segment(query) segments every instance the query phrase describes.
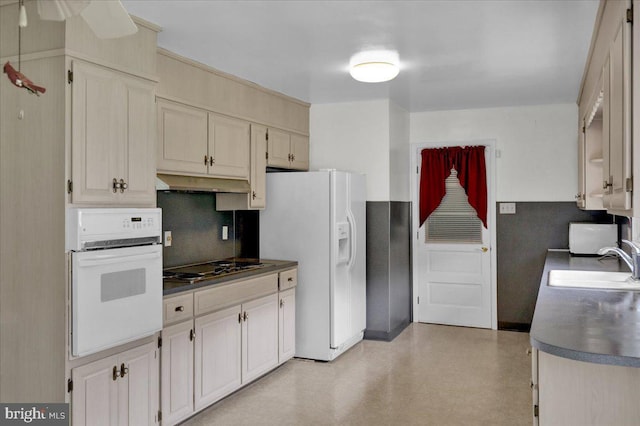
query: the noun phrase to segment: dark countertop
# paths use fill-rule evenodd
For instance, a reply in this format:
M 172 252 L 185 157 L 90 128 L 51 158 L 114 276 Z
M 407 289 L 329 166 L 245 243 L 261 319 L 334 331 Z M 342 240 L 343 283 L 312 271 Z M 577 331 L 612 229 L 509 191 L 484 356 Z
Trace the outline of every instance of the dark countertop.
M 264 266 L 259 268 L 246 271 L 238 272 L 206 280 L 199 281 L 191 284 L 187 282 L 169 282 L 165 280 L 163 284 L 163 295 L 166 296 L 208 287 L 235 280 L 251 278 L 252 277 L 285 270 L 297 267 L 298 261 L 275 260 L 265 259 L 258 259 Z
M 578 289 L 562 287 L 549 287 L 547 283 L 550 270 L 559 269 L 617 271 L 629 272 L 626 264 L 614 258 L 601 259 L 597 257 L 573 257 L 566 251 L 548 251 L 545 263 L 530 333 L 530 340 L 533 347 L 551 354 L 575 360 L 604 364 L 640 367 L 640 291 Z

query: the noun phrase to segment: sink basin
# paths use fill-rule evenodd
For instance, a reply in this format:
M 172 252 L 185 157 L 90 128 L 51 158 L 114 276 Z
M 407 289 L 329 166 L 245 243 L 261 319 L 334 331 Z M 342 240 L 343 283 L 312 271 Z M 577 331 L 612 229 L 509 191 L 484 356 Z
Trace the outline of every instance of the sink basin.
M 591 271 L 577 270 L 551 270 L 549 274 L 548 286 L 584 288 L 606 289 L 625 290 L 640 290 L 640 281 L 635 281 L 631 280 L 631 274 L 626 272 Z

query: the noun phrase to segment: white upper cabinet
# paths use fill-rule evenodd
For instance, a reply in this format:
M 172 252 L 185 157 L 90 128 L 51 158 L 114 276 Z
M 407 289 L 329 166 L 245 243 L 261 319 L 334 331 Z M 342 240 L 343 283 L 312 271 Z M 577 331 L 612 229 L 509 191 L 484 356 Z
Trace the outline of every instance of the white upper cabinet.
M 308 170 L 309 164 L 309 137 L 292 133 L 291 134 L 280 130 L 269 128 L 268 135 L 267 152 L 268 150 L 267 166 L 271 167 L 288 169 L 303 170 Z
M 199 109 L 158 98 L 157 103 L 158 140 L 157 147 L 157 167 L 159 171 L 172 172 L 182 172 L 196 174 L 206 174 L 208 166 L 208 148 L 207 131 L 208 121 L 207 112 Z
M 220 177 L 244 179 L 249 180 L 250 150 L 250 124 L 245 121 L 215 114 L 209 113 L 208 145 L 209 161 L 209 174 Z
M 218 177 L 249 180 L 250 150 L 250 124 L 245 121 L 208 112 L 198 108 L 158 98 L 157 102 L 158 120 L 158 128 L 157 163 L 158 171 L 167 173 Z
M 631 24 L 627 22 L 626 8 L 618 19 L 614 38 L 610 45 L 609 54 L 603 69 L 604 104 L 603 113 L 603 170 L 604 206 L 612 213 L 627 215 L 631 208 L 632 176 L 631 137 Z
M 579 207 L 587 209 L 605 209 L 611 214 L 633 216 L 633 168 L 640 165 L 633 162 L 632 135 L 632 104 L 636 99 L 632 97 L 632 13 L 630 0 L 619 1 L 602 3 L 597 18 L 592 46 L 586 68 L 579 103 L 581 138 L 579 145 L 579 190 L 577 201 Z
M 72 177 L 70 186 L 72 203 L 91 205 L 123 205 L 142 206 L 155 204 L 155 148 L 154 85 L 150 82 L 99 66 L 79 61 L 72 61 L 73 74 L 71 92 L 72 106 L 71 127 Z

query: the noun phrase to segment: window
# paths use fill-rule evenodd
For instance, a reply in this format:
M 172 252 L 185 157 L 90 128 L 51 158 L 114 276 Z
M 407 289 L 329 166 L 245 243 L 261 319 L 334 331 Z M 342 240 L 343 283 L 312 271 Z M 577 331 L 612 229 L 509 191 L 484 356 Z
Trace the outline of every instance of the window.
M 426 222 L 425 243 L 482 243 L 482 221 L 478 219 L 475 209 L 468 203 L 468 198 L 458 179 L 456 170 L 452 168 L 451 175 L 445 180 L 446 194 L 438 207 L 428 218 Z

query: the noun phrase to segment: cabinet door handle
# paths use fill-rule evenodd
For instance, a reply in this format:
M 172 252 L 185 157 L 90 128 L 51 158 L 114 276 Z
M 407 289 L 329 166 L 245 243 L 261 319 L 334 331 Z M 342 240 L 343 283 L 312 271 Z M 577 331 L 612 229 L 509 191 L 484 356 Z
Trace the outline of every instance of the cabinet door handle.
M 284 305 L 284 300 L 282 299 L 280 299 L 280 307 L 281 309 Z
M 192 329 L 191 328 L 189 337 L 190 341 L 193 341 L 195 339 L 196 335 L 195 331 L 196 330 Z
M 215 162 L 214 158 L 211 155 L 209 158 L 209 165 L 212 166 Z
M 238 317 L 238 322 L 241 323 L 242 321 L 242 312 L 239 312 Z
M 255 200 L 256 198 L 256 192 L 254 191 L 252 191 L 252 199 Z
M 244 321 L 246 322 L 248 319 L 248 314 L 245 310 L 243 317 Z
M 295 154 L 291 154 L 291 161 L 295 161 Z
M 120 179 L 119 184 L 120 192 L 122 193 L 128 188 L 128 184 L 122 179 Z
M 120 372 L 117 366 L 114 366 L 113 368 L 112 375 L 113 381 L 118 380 L 116 379 L 120 376 Z
M 292 277 L 288 277 L 287 280 L 288 282 L 292 282 L 293 280 L 293 278 Z
M 179 306 L 175 308 L 175 312 L 184 312 L 184 306 Z
M 208 164 L 209 159 L 207 155 L 205 155 L 204 158 L 204 165 L 207 166 Z
M 120 373 L 120 377 L 125 377 L 125 376 L 129 371 L 128 367 L 123 363 L 121 364 Z
M 121 187 L 121 182 L 120 184 L 116 178 L 113 178 L 112 185 L 113 193 L 117 193 L 118 189 L 122 188 Z

